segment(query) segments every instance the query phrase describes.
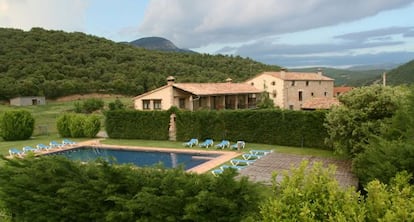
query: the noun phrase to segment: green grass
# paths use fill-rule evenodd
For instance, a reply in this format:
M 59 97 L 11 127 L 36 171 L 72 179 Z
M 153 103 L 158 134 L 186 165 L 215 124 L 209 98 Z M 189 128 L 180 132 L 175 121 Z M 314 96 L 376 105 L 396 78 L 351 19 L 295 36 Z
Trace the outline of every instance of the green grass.
M 46 105 L 28 106 L 18 106 L 0 105 L 0 111 L 17 110 L 25 110 L 31 113 L 35 119 L 35 127 L 33 135 L 35 136 L 44 135 L 48 135 L 57 136 L 56 122 L 56 118 L 63 113 L 67 112 L 71 112 L 75 106 L 75 102 L 81 102 L 86 99 L 73 101 L 65 102 L 57 102 L 48 100 Z M 132 101 L 131 97 L 118 97 L 127 107 L 132 107 Z M 111 98 L 102 98 L 106 106 L 111 102 L 115 101 L 115 97 Z M 101 115 L 103 120 L 103 115 L 100 113 L 96 113 L 97 115 Z

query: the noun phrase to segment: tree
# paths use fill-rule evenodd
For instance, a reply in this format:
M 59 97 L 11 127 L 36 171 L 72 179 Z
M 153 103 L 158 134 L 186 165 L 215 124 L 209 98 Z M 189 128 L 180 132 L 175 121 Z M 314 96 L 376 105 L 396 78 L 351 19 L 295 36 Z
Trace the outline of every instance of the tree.
M 275 107 L 274 102 L 272 99 L 270 99 L 269 93 L 266 91 L 267 87 L 265 83 L 264 85 L 264 91 L 260 94 L 260 98 L 258 102 L 257 107 L 260 109 L 274 108 Z
M 34 129 L 35 120 L 29 111 L 22 110 L 14 110 L 12 111 L 5 111 L 0 117 L 0 135 L 5 141 L 22 140 L 28 139 L 32 136 Z
M 364 221 L 364 206 L 358 203 L 362 200 L 357 192 L 351 187 L 347 189 L 340 187 L 334 177 L 335 169 L 332 165 L 328 168 L 324 168 L 321 163 L 316 163 L 307 171 L 308 162 L 304 161 L 298 168 L 292 168 L 290 173 L 284 173 L 282 181 L 279 184 L 277 173 L 273 177 L 273 195 L 261 205 L 260 213 L 263 221 L 343 221 Z
M 404 92 L 397 88 L 386 87 L 379 85 L 375 85 L 367 87 L 362 87 L 351 91 L 338 98 L 343 105 L 333 108 L 327 115 L 325 125 L 327 129 L 329 136 L 326 141 L 328 144 L 332 145 L 337 152 L 349 154 L 354 156 L 362 152 L 370 137 L 381 135 L 381 130 L 385 125 L 389 125 L 392 118 L 401 106 L 400 100 L 405 97 Z
M 403 102 L 403 106 L 399 109 L 391 120 L 391 124 L 381 127 L 381 136 L 371 137 L 368 142 L 368 144 L 364 146 L 364 151 L 356 156 L 353 161 L 353 170 L 363 185 L 374 179 L 377 179 L 383 183 L 389 183 L 391 178 L 398 172 L 403 171 L 414 172 L 414 89 L 414 85 L 411 89 L 410 93 Z

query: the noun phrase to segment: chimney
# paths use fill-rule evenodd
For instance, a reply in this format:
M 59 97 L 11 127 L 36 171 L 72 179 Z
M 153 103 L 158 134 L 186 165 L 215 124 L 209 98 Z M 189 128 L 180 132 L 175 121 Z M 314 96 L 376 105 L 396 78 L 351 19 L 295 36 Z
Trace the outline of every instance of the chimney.
M 167 79 L 167 85 L 171 85 L 174 84 L 175 80 L 176 79 L 172 76 L 168 76 Z
M 281 68 L 280 70 L 281 78 L 284 79 L 286 74 L 287 70 L 286 68 Z
M 382 78 L 383 82 L 383 86 L 386 86 L 386 72 L 384 72 L 382 76 L 383 80 Z
M 317 74 L 322 76 L 322 68 L 318 68 L 317 70 Z

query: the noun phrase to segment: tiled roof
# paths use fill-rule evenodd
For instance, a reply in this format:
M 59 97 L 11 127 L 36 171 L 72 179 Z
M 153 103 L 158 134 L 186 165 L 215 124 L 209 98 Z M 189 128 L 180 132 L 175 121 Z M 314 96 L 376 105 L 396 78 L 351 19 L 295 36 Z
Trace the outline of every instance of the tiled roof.
M 173 84 L 174 87 L 191 93 L 197 95 L 211 95 L 230 94 L 234 94 L 257 93 L 261 93 L 262 91 L 248 84 L 242 83 L 231 83 L 227 82 L 229 83 L 177 83 Z
M 322 75 L 317 73 L 299 72 L 285 72 L 281 71 L 283 72 L 265 72 L 261 74 L 265 74 L 270 75 L 272 76 L 283 80 L 314 80 L 329 81 L 333 81 L 333 79 Z
M 340 103 L 338 99 L 334 98 L 327 98 L 321 97 L 323 98 L 313 98 L 303 103 L 301 108 L 304 109 L 329 109 L 333 107 L 331 106 L 335 106 L 340 105 Z
M 344 93 L 352 90 L 354 88 L 352 87 L 342 86 L 340 87 L 334 87 L 334 93 L 336 96 L 336 93 Z

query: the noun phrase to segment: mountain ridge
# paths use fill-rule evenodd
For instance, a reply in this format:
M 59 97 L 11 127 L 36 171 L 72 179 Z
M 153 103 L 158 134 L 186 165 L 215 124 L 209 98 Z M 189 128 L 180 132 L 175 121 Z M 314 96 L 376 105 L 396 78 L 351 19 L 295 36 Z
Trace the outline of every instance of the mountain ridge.
M 171 41 L 165 38 L 161 37 L 154 36 L 152 37 L 144 37 L 127 43 L 136 47 L 144 48 L 148 50 L 166 51 L 169 52 L 178 52 L 195 53 L 197 53 L 193 51 L 188 49 L 183 49 L 179 48 Z

